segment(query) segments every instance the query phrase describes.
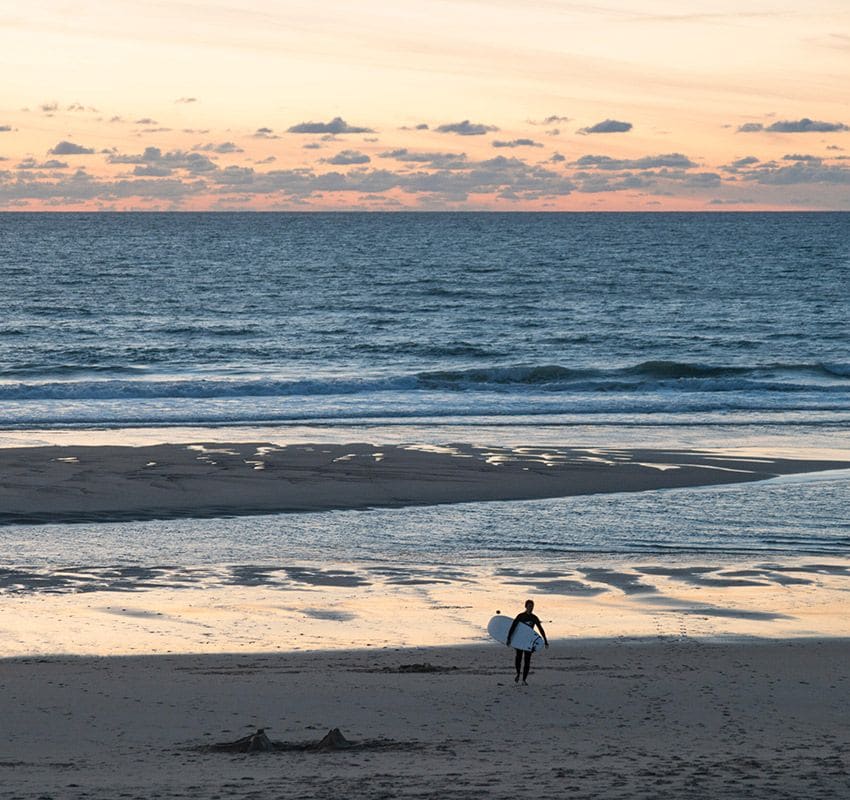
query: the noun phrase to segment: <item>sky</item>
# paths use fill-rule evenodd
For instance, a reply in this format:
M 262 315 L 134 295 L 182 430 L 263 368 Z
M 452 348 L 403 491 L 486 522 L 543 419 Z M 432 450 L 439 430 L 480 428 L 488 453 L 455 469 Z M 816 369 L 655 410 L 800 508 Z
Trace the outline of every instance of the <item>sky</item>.
M 850 210 L 850 2 L 846 0 L 589 0 L 273 0 L 148 2 L 140 0 L 32 0 L 0 9 L 0 50 L 4 74 L 0 92 L 0 210 Z

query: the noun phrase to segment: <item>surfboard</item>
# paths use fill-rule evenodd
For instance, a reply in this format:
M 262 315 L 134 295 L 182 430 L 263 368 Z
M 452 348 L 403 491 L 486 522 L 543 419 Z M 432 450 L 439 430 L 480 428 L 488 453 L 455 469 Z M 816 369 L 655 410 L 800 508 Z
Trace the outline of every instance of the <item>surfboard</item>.
M 520 622 L 516 627 L 509 646 L 521 650 L 536 652 L 544 647 L 544 640 L 532 628 Z M 488 632 L 491 637 L 503 644 L 507 644 L 507 636 L 513 622 L 512 618 L 500 614 L 491 618 L 487 627 Z

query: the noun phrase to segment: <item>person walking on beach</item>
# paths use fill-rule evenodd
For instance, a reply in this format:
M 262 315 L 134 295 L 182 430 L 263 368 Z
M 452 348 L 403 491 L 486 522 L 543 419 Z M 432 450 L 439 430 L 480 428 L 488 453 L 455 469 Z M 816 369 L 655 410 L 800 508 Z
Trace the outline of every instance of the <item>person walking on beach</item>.
M 549 647 L 547 637 L 539 619 L 533 612 L 534 602 L 530 599 L 525 602 L 525 611 L 516 616 L 507 635 L 506 644 L 510 646 L 511 639 L 518 624 L 524 624 L 532 628 L 537 627 L 544 641 L 545 648 Z M 526 686 L 528 677 L 532 652 L 516 649 L 515 667 L 516 671 L 515 682 L 519 682 L 522 667 L 522 684 Z

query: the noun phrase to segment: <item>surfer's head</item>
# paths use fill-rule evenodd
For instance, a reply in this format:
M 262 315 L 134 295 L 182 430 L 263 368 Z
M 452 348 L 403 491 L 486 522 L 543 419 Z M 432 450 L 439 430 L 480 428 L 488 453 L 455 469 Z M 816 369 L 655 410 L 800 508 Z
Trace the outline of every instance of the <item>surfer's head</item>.
M 525 603 L 525 607 L 527 612 L 529 612 L 533 611 L 534 605 L 534 601 L 530 599 L 528 599 Z

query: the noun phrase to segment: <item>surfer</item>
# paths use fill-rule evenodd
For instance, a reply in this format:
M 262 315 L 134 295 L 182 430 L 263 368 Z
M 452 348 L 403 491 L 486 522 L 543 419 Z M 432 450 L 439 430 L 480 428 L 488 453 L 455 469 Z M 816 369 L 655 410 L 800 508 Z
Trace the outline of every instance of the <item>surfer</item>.
M 540 633 L 543 638 L 545 647 L 548 648 L 548 641 L 544 630 L 539 619 L 533 612 L 534 606 L 534 602 L 530 599 L 525 602 L 525 611 L 516 616 L 508 633 L 506 643 L 509 647 L 512 636 L 518 624 L 524 624 L 532 628 L 537 627 Z M 530 668 L 531 652 L 517 649 L 515 661 L 516 673 L 515 682 L 519 682 L 522 668 L 522 681 L 523 685 L 527 685 L 527 678 Z

